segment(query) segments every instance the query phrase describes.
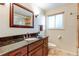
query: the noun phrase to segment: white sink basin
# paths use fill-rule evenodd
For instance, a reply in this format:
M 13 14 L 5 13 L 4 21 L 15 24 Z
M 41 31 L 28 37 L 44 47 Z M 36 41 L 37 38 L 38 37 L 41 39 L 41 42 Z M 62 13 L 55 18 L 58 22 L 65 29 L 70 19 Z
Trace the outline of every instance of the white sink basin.
M 38 40 L 38 38 L 28 38 L 23 40 L 29 41 L 34 40 Z

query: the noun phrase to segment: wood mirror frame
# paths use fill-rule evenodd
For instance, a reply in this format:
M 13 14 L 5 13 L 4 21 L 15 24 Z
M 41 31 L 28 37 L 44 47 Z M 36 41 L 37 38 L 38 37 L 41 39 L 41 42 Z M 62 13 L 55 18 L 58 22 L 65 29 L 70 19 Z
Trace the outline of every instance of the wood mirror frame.
M 25 7 L 24 6 L 17 3 L 12 3 L 10 4 L 10 27 L 15 27 L 15 28 L 34 28 L 34 14 L 33 11 L 29 10 L 28 8 Z M 14 21 L 15 20 L 14 17 L 15 15 L 14 15 L 14 6 L 16 6 L 21 9 L 24 10 L 22 13 L 25 11 L 32 14 L 30 16 L 27 16 L 25 15 L 25 16 L 22 15 L 22 16 L 27 18 L 28 17 L 29 20 L 31 21 L 28 23 L 25 22 L 27 19 L 25 19 L 24 18 L 22 20 L 26 20 L 22 22 L 25 22 L 24 25 L 23 24 L 22 25 L 20 24 L 21 21 L 19 20 L 19 23 L 18 24 L 20 24 L 20 25 L 16 25 L 16 24 L 14 24 Z M 27 24 L 29 24 L 30 23 L 31 25 L 30 26 L 29 25 L 27 26 Z M 24 13 L 24 14 L 27 14 L 27 13 Z M 16 20 L 18 20 L 17 17 Z M 19 11 L 19 10 L 18 10 Z M 19 18 L 20 19 L 20 18 Z M 17 21 L 18 22 L 18 21 Z M 16 23 L 16 22 L 15 22 Z

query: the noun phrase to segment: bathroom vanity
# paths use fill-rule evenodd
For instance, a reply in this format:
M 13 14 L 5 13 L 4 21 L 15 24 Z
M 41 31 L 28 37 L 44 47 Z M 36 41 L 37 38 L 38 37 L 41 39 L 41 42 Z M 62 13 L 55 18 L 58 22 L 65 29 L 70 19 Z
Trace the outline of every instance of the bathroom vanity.
M 0 55 L 5 56 L 44 56 L 48 55 L 48 37 L 46 35 L 45 37 L 37 38 L 38 39 L 32 38 L 28 38 L 25 40 L 23 40 L 19 42 L 8 45 L 4 46 L 0 48 L 1 50 L 0 51 Z

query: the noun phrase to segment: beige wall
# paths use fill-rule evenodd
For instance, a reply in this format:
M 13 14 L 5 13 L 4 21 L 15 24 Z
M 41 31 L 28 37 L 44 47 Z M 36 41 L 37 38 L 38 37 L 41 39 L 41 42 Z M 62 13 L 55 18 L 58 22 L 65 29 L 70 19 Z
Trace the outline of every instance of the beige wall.
M 76 54 L 77 50 L 76 48 L 77 46 L 77 17 L 76 19 L 77 11 L 77 5 L 75 4 L 66 4 L 65 6 L 53 9 L 46 12 L 46 16 L 49 15 L 50 15 L 62 12 L 64 11 L 64 29 L 62 30 L 47 30 L 46 33 L 49 37 L 49 42 L 51 42 L 57 45 L 57 48 L 62 49 L 71 53 L 72 53 Z M 58 39 L 59 34 L 61 37 L 62 35 L 62 39 Z M 69 14 L 72 13 L 72 15 Z
M 9 25 L 9 19 L 10 21 L 9 16 L 10 8 L 10 4 L 6 4 L 4 5 L 0 5 L 0 37 L 9 36 L 15 35 L 24 34 L 28 32 L 29 33 L 38 32 L 38 25 L 41 23 L 38 21 L 40 17 L 42 20 L 42 16 L 44 16 L 41 9 L 40 10 L 40 14 L 39 18 L 35 18 L 34 20 L 35 24 L 34 22 L 34 28 L 10 28 Z M 19 3 L 30 9 L 30 10 L 34 10 L 32 9 L 33 7 L 32 6 L 26 3 L 25 4 L 23 3 Z M 41 21 L 41 20 L 40 19 L 40 21 Z

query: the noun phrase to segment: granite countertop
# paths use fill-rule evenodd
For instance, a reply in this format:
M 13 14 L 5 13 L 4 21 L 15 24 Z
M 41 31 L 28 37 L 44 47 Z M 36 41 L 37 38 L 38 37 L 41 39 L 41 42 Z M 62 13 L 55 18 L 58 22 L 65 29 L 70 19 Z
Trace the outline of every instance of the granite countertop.
M 0 41 L 0 47 L 1 47 L 12 44 L 22 41 L 23 41 L 23 38 L 21 38 L 12 40 L 10 39 L 11 40 Z
M 4 45 L 5 46 L 0 46 L 0 55 L 2 55 L 12 51 L 22 47 L 26 45 L 30 44 L 41 39 L 42 38 L 47 37 L 45 36 L 44 36 L 40 38 L 36 38 L 35 40 L 21 40 L 14 43 L 13 41 L 12 44 Z M 30 39 L 31 39 L 31 38 L 30 37 Z
M 24 46 L 32 43 L 41 39 L 37 39 L 35 40 L 23 40 L 16 43 L 5 45 L 7 46 L 1 46 L 0 49 L 0 55 L 2 55 L 14 50 Z

